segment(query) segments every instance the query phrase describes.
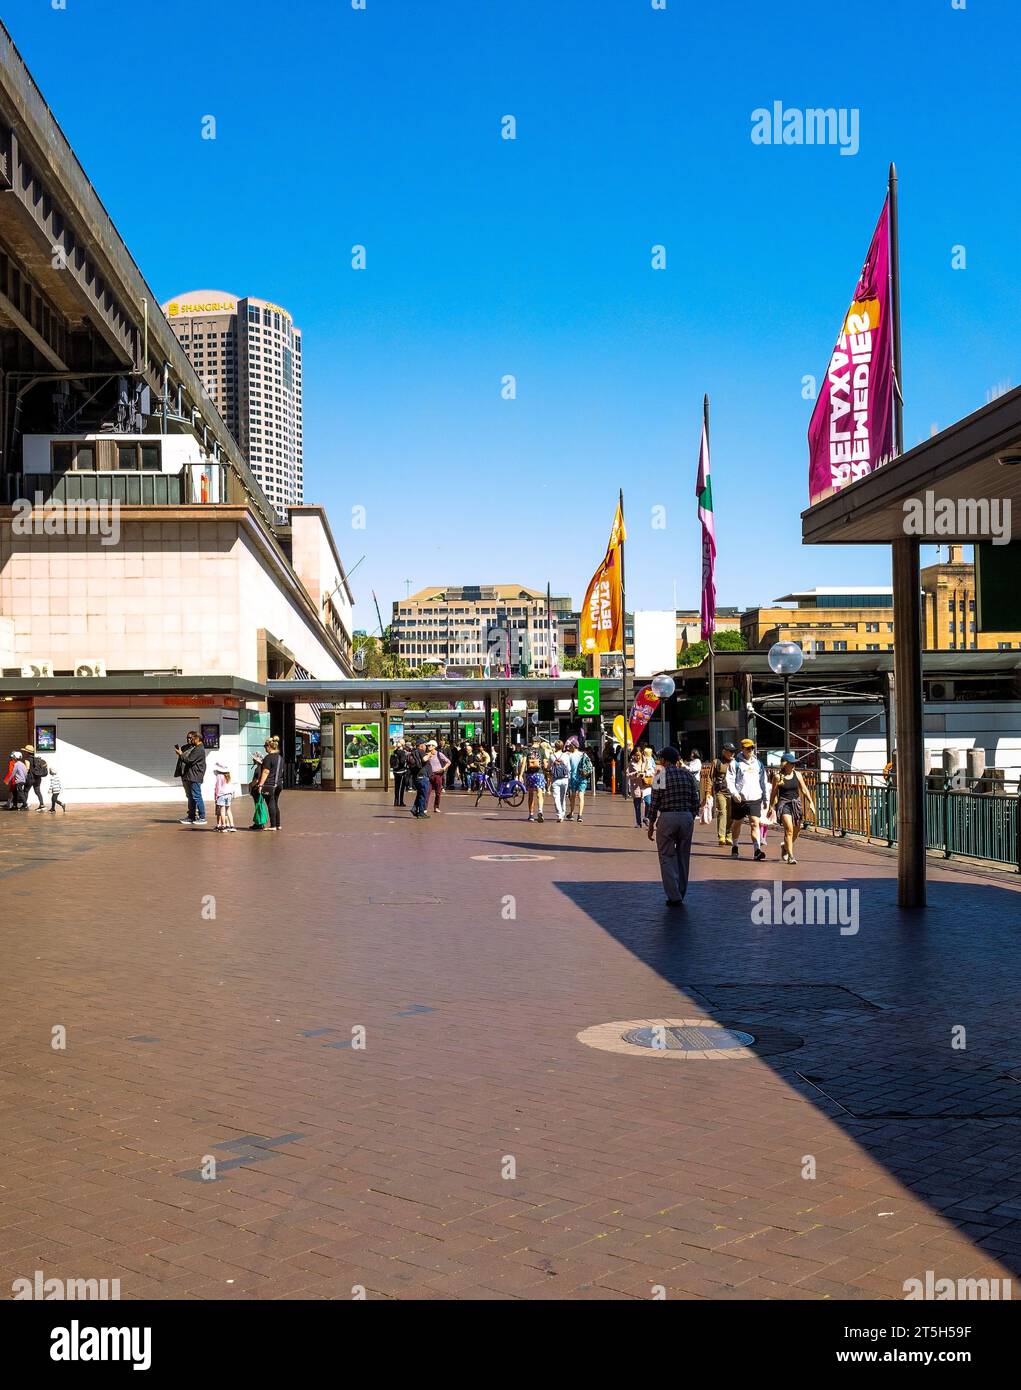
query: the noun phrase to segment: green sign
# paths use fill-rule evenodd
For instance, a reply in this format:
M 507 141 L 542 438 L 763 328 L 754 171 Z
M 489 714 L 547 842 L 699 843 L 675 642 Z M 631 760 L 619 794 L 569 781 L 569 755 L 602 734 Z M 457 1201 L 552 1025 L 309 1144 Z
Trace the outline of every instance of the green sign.
M 600 714 L 600 681 L 596 678 L 584 678 L 577 681 L 577 694 L 578 714 L 584 717 L 592 717 Z
M 466 723 L 465 728 L 465 735 L 468 740 L 473 740 L 475 736 L 475 723 Z

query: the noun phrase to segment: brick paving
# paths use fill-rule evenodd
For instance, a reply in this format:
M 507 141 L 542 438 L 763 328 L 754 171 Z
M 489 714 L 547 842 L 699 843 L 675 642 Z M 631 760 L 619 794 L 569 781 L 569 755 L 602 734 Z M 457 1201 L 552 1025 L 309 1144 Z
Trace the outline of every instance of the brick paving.
M 822 838 L 802 839 L 797 869 L 780 866 L 775 835 L 767 864 L 734 863 L 699 829 L 687 908 L 666 910 L 652 850 L 623 801 L 597 797 L 582 825 L 528 825 L 520 812 L 486 810 L 455 794 L 439 819 L 395 818 L 383 793 L 284 794 L 284 832 L 230 837 L 179 827 L 168 808 L 74 808 L 67 816 L 0 819 L 0 874 L 7 874 L 1 1029 L 4 1083 L 0 1100 L 0 1290 L 17 1277 L 120 1278 L 122 1298 L 335 1298 L 458 1299 L 649 1299 L 658 1285 L 673 1299 L 899 1299 L 907 1278 L 1012 1278 L 1021 1260 L 1021 1045 L 1016 1034 L 1021 896 L 1014 882 L 931 867 L 931 906 L 923 915 L 897 912 L 891 861 Z M 600 1051 L 576 1040 L 582 1029 L 619 1020 L 703 1017 L 762 1036 L 762 1050 L 747 1059 L 692 1061 Z M 860 928 L 753 924 L 750 893 L 782 876 L 792 884 L 858 890 Z M 550 859 L 485 861 L 474 855 L 531 853 Z M 208 1155 L 219 1163 L 216 1181 L 201 1178 Z M 51 1047 L 54 1027 L 67 1028 L 66 1048 Z

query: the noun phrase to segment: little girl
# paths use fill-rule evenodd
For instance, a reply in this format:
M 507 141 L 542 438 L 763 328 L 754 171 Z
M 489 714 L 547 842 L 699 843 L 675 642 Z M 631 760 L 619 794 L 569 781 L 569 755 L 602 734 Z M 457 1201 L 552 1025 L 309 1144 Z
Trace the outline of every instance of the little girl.
M 230 772 L 225 763 L 218 761 L 214 766 L 214 794 L 216 813 L 216 830 L 231 833 L 236 831 L 231 805 L 234 794 L 234 789 L 231 784 Z
M 56 806 L 60 806 L 63 813 L 66 813 L 66 806 L 61 798 L 62 782 L 55 767 L 51 762 L 49 770 L 50 779 L 49 788 L 51 799 L 50 811 L 55 814 Z

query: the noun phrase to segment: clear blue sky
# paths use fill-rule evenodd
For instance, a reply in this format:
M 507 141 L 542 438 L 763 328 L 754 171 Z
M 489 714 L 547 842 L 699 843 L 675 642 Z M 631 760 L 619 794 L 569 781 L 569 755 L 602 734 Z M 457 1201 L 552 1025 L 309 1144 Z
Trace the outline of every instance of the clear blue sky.
M 1021 112 L 1011 60 L 1021 40 L 1018 0 L 925 0 L 700 4 L 673 0 L 660 12 L 646 0 L 373 0 L 360 12 L 343 0 L 202 0 L 69 0 L 63 12 L 40 0 L 6 0 L 3 18 L 134 256 L 161 299 L 194 287 L 258 294 L 288 306 L 305 333 L 305 498 L 327 504 L 346 564 L 367 556 L 354 577 L 357 623 L 372 628 L 371 587 L 385 612 L 406 586 L 513 580 L 581 597 L 606 543 L 618 487 L 624 486 L 629 530 L 628 607 L 657 608 L 698 603 L 699 542 L 693 492 L 703 391 L 712 397 L 719 603 L 749 605 L 813 584 L 886 583 L 886 549 L 801 548 L 799 511 L 807 504 L 805 373 L 822 376 L 884 196 L 889 159 L 900 171 L 907 444 L 977 408 L 1000 382 L 1021 382 L 1018 154 Z M 861 150 L 752 145 L 751 111 L 772 104 L 858 108 Z M 352 244 L 367 246 L 368 269 L 350 269 Z M 516 375 L 518 399 L 501 400 L 501 376 Z M 667 270 L 650 269 L 652 245 L 666 245 Z M 517 141 L 499 138 L 505 114 L 517 118 Z M 216 141 L 199 138 L 204 115 L 217 117 Z M 966 246 L 967 270 L 951 270 L 953 245 Z M 367 529 L 349 528 L 354 505 L 367 508 Z M 667 506 L 667 529 L 651 528 L 653 506 Z

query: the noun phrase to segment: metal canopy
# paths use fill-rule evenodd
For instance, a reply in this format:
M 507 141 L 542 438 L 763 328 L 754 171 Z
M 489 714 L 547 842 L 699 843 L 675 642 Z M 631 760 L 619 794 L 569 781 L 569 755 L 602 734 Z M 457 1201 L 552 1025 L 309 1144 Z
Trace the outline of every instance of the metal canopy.
M 387 696 L 391 699 L 434 700 L 478 700 L 503 695 L 512 700 L 571 699 L 577 695 L 577 675 L 557 678 L 460 678 L 388 679 L 269 680 L 266 687 L 270 698 L 306 702 L 328 703 L 332 700 L 359 701 Z M 600 688 L 603 695 L 619 694 L 623 688 L 621 679 L 600 678 Z
M 941 498 L 953 501 L 956 520 L 966 528 L 952 533 L 930 525 L 915 534 L 921 541 L 935 544 L 995 539 L 995 527 L 975 528 L 975 509 L 955 504 L 1010 500 L 1012 511 L 1021 505 L 1021 463 L 1012 465 L 998 462 L 1004 455 L 1021 457 L 1021 388 L 1016 388 L 912 449 L 894 461 L 802 512 L 803 543 L 851 544 L 888 543 L 905 538 L 905 503 L 916 499 L 924 504 L 926 492 L 933 496 L 934 521 Z

